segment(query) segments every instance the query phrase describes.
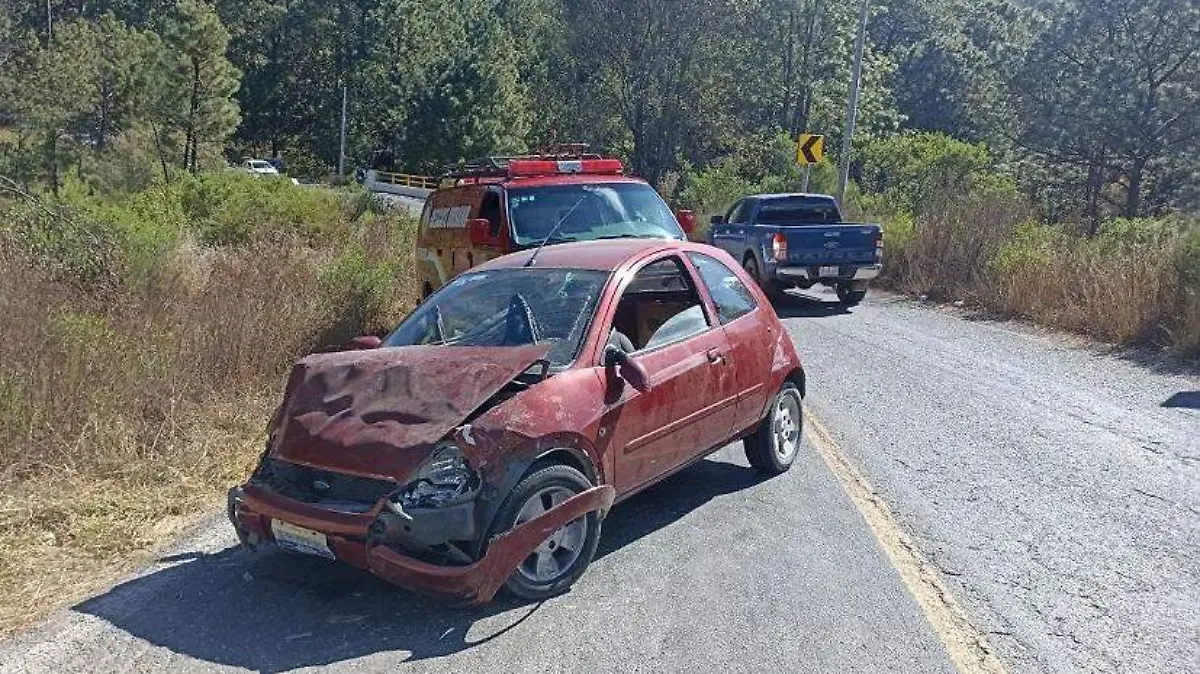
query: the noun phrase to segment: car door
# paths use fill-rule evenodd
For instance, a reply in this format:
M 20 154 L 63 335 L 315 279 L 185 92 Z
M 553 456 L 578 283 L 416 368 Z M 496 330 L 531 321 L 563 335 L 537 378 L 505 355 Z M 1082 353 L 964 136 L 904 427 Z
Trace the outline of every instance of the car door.
M 764 320 L 763 311 L 752 293 L 734 270 L 729 265 L 713 256 L 698 252 L 690 252 L 686 255 L 698 273 L 700 280 L 715 308 L 718 321 L 725 333 L 731 347 L 729 364 L 733 372 L 738 398 L 734 423 L 735 431 L 741 431 L 756 425 L 763 415 L 768 399 L 775 393 L 764 384 L 770 379 L 772 345 L 776 328 L 772 320 Z
M 723 331 L 705 307 L 690 271 L 679 257 L 670 255 L 645 263 L 626 284 L 605 325 L 605 335 L 621 332 L 633 345 L 631 357 L 647 371 L 650 389 L 642 393 L 609 374 L 609 393 L 603 423 L 604 433 L 611 433 L 611 447 L 614 451 L 614 485 L 621 494 L 645 485 L 728 438 L 732 432 L 737 398 L 736 384 L 730 366 L 730 345 Z

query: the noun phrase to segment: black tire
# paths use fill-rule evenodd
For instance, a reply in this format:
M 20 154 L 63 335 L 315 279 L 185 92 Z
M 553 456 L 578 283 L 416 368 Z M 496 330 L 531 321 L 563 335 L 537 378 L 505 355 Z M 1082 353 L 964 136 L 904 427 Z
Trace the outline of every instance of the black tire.
M 771 475 L 781 474 L 789 470 L 797 455 L 801 441 L 803 421 L 802 408 L 802 399 L 798 388 L 792 382 L 785 382 L 780 391 L 772 398 L 768 413 L 753 434 L 743 441 L 746 456 L 751 466 L 763 473 Z M 777 428 L 777 421 L 789 425 L 783 428 Z M 785 431 L 789 440 L 785 442 L 781 440 Z M 786 413 L 781 410 L 787 408 Z
M 764 292 L 770 300 L 774 302 L 782 297 L 782 291 L 775 282 L 763 279 L 760 273 L 757 260 L 753 255 L 748 255 L 743 262 L 743 268 L 754 281 Z
M 866 289 L 860 290 L 855 290 L 850 286 L 843 284 L 838 284 L 835 289 L 838 298 L 840 303 L 847 306 L 854 306 L 860 303 L 865 297 L 867 293 Z
M 595 553 L 600 535 L 600 518 L 594 511 L 558 530 L 533 553 L 522 562 L 505 583 L 505 590 L 518 597 L 529 600 L 541 600 L 563 593 L 584 573 Z M 575 468 L 560 464 L 552 464 L 535 470 L 523 478 L 509 494 L 499 509 L 492 528 L 492 536 L 509 530 L 517 524 L 523 510 L 536 497 L 544 503 L 548 493 L 555 504 L 595 486 Z M 561 562 L 561 567 L 539 579 L 540 562 L 547 554 L 552 561 Z M 566 542 L 572 538 L 579 549 L 569 550 Z M 571 533 L 572 528 L 581 523 L 578 536 Z M 553 494 L 564 493 L 563 497 L 556 500 Z

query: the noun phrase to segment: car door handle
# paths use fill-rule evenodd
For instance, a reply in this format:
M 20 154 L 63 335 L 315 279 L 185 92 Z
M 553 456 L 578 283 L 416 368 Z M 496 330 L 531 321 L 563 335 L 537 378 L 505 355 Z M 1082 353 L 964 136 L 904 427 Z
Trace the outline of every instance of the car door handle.
M 721 364 L 727 361 L 723 353 L 717 349 L 709 349 L 706 354 L 709 362 L 713 364 Z

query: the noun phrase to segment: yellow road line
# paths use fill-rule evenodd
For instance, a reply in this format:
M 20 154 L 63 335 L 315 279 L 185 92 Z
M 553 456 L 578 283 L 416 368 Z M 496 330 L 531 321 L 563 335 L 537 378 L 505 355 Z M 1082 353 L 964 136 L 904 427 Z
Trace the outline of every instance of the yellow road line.
M 851 463 L 822 422 L 807 410 L 805 414 L 807 436 L 858 509 L 909 591 L 947 650 L 952 661 L 961 674 L 1007 674 L 1006 669 L 985 637 L 971 622 L 944 582 L 940 571 L 918 549 L 912 538 L 904 532 L 886 503 L 862 473 Z

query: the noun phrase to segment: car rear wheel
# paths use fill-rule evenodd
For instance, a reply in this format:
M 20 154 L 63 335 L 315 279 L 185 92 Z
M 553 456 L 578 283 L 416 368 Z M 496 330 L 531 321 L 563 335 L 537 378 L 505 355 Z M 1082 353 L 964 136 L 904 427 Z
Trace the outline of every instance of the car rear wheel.
M 523 560 L 506 582 L 505 589 L 518 597 L 531 600 L 541 600 L 564 592 L 583 574 L 595 553 L 600 533 L 600 521 L 597 513 L 592 512 L 567 524 L 554 532 Z M 537 517 L 571 497 L 594 486 L 583 474 L 569 466 L 554 464 L 536 470 L 522 479 L 509 495 L 499 510 L 493 530 L 493 536 L 506 531 Z
M 800 445 L 803 422 L 802 413 L 802 400 L 798 389 L 792 382 L 785 382 L 778 394 L 774 398 L 768 413 L 754 433 L 743 441 L 746 455 L 751 466 L 764 473 L 775 475 L 786 472 L 795 460 Z

